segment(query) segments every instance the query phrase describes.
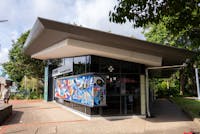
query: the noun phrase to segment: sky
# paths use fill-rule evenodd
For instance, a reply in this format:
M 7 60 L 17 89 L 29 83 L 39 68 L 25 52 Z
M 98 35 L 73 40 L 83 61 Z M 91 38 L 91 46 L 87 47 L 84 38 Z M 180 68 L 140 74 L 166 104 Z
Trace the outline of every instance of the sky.
M 109 11 L 114 9 L 113 8 L 115 4 L 116 6 L 117 0 L 0 0 L 0 20 L 9 20 L 6 22 L 0 23 L 0 45 L 1 43 L 0 52 L 0 63 L 4 63 L 4 62 L 8 61 L 8 53 L 10 48 L 11 50 L 12 41 L 17 39 L 24 32 L 32 28 L 33 25 L 37 18 L 37 17 L 41 17 L 58 21 L 66 23 L 73 24 L 81 25 L 84 27 L 95 29 L 103 31 L 110 31 L 113 33 L 122 35 L 127 36 L 132 36 L 138 39 L 145 40 L 145 36 L 141 33 L 142 29 L 141 28 L 137 29 L 133 29 L 132 24 L 128 23 L 124 24 L 117 24 L 109 22 Z

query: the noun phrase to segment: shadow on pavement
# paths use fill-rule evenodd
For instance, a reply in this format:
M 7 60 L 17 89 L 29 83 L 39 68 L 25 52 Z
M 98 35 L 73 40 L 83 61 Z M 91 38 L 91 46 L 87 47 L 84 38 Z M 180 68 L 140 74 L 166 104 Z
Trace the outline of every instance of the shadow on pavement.
M 107 119 L 105 120 L 112 121 L 119 121 L 128 119 L 132 119 L 130 118 L 120 118 L 116 119 L 115 118 L 111 119 Z
M 151 106 L 151 113 L 152 117 L 150 118 L 145 118 L 144 120 L 151 122 L 159 123 L 162 122 L 177 122 L 188 121 L 192 121 L 192 119 L 185 113 L 175 104 L 169 101 L 168 99 L 163 98 L 161 99 L 157 99 Z M 101 116 L 104 118 L 109 121 L 116 121 L 130 119 L 133 117 L 127 116 L 123 116 L 123 118 L 120 118 L 120 115 L 119 118 L 106 118 L 106 116 Z M 116 115 L 115 117 L 117 117 Z
M 39 106 L 23 106 L 21 107 L 17 107 L 14 109 L 24 109 L 35 108 Z
M 151 109 L 151 113 L 153 117 L 152 118 L 148 118 L 145 120 L 152 122 L 172 122 L 187 121 L 191 121 L 191 117 L 190 119 L 187 114 L 186 114 L 175 104 L 171 102 L 167 99 L 161 98 L 163 99 L 158 99 L 152 104 Z
M 13 112 L 11 116 L 2 124 L 2 126 L 7 125 L 17 124 L 20 123 L 22 115 L 23 115 L 23 112 L 19 111 L 13 110 Z

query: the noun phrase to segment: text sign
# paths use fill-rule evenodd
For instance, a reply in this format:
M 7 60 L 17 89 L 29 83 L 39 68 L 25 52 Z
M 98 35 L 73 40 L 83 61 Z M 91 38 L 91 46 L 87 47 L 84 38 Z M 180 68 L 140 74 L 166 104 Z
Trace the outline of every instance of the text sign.
M 58 68 L 52 70 L 52 75 L 53 77 L 64 74 L 68 73 L 73 71 L 73 68 L 69 66 L 65 65 L 66 66 L 62 66 Z

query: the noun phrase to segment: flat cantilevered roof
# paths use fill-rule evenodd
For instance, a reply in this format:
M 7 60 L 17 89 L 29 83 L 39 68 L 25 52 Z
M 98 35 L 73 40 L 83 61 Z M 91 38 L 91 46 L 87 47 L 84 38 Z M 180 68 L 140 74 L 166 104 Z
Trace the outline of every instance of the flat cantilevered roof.
M 34 58 L 43 60 L 50 59 L 65 57 L 77 56 L 84 55 L 95 55 L 107 57 L 122 60 L 130 61 L 147 65 L 148 66 L 181 65 L 186 59 L 191 57 L 195 53 L 190 51 L 183 49 L 152 43 L 119 35 L 114 34 L 86 28 L 79 26 L 72 25 L 45 19 L 41 18 L 38 18 L 33 27 L 25 43 L 24 48 L 25 54 L 29 55 Z

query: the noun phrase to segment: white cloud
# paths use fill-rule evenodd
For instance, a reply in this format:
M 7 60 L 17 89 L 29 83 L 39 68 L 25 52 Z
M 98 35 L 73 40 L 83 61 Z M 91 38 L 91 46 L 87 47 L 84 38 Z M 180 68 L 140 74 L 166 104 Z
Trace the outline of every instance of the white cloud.
M 78 24 L 91 28 L 106 31 L 110 31 L 113 33 L 114 33 L 127 36 L 133 36 L 140 39 L 145 39 L 143 35 L 141 33 L 142 29 L 133 29 L 132 25 L 131 23 L 121 24 L 117 24 L 109 22 L 109 11 L 113 9 L 114 5 L 116 4 L 116 0 L 94 0 L 89 2 L 87 1 L 76 1 L 75 6 L 76 17 L 73 21 Z
M 11 37 L 10 39 L 13 41 L 16 41 L 19 37 L 19 33 L 17 31 L 12 31 L 11 34 L 10 38 Z
M 30 29 L 33 25 L 37 17 L 42 17 L 55 20 L 60 21 L 67 23 L 75 23 L 89 28 L 101 30 L 106 31 L 110 31 L 113 33 L 129 36 L 133 36 L 137 38 L 144 39 L 144 36 L 140 33 L 142 29 L 133 29 L 131 24 L 127 23 L 122 25 L 116 24 L 109 22 L 109 17 L 108 15 L 110 10 L 112 10 L 117 0 L 0 0 L 0 20 L 7 19 L 9 21 L 4 23 L 0 23 L 0 42 L 3 48 L 10 49 L 13 39 L 15 40 L 24 32 Z M 5 60 L 7 60 L 6 51 L 4 53 Z M 1 57 L 3 54 L 1 51 Z
M 101 26 L 106 23 L 104 22 L 109 22 L 109 17 L 108 15 L 110 10 L 114 4 L 115 2 L 112 0 L 109 1 L 105 0 L 94 0 L 89 3 L 88 3 L 85 1 L 77 1 L 75 5 L 76 7 L 76 12 L 75 10 L 77 17 L 77 22 L 80 24 L 91 27 L 95 28 L 100 27 L 105 28 Z M 105 24 L 104 26 L 106 26 Z
M 8 61 L 8 48 L 1 48 L 0 53 L 0 64 Z

